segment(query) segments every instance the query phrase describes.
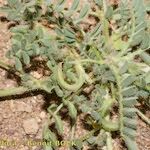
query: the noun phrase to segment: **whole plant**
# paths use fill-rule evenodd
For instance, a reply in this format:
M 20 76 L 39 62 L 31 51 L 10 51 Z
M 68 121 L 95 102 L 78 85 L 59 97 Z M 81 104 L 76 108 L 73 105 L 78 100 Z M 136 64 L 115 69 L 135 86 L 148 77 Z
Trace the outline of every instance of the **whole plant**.
M 136 142 L 137 130 L 137 114 L 150 126 L 150 120 L 138 109 L 137 104 L 141 103 L 145 103 L 145 107 L 150 108 L 150 57 L 149 53 L 150 47 L 150 22 L 149 18 L 150 8 L 150 3 L 140 0 L 121 0 L 116 4 L 112 4 L 105 0 L 95 0 L 83 2 L 79 0 L 73 0 L 69 7 L 66 0 L 58 0 L 54 1 L 50 0 L 7 0 L 7 4 L 0 9 L 7 13 L 7 19 L 14 22 L 16 26 L 9 28 L 12 34 L 11 41 L 11 49 L 7 52 L 6 57 L 12 60 L 14 63 L 10 65 L 0 61 L 0 67 L 18 76 L 20 80 L 17 87 L 8 88 L 0 90 L 0 97 L 3 97 L 22 94 L 35 91 L 41 91 L 41 93 L 54 95 L 57 100 L 53 101 L 49 99 L 50 103 L 47 109 L 49 119 L 43 130 L 43 141 L 51 141 L 52 145 L 45 145 L 44 149 L 47 150 L 57 149 L 56 141 L 64 135 L 64 119 L 62 116 L 62 111 L 66 110 L 65 116 L 70 117 L 70 141 L 74 141 L 75 145 L 70 146 L 71 150 L 75 149 L 80 150 L 85 145 L 92 149 L 101 149 L 104 145 L 109 150 L 113 149 L 112 141 L 115 133 L 124 143 L 128 150 L 138 150 L 138 146 Z M 84 115 L 83 123 L 88 127 L 87 134 L 80 137 L 75 137 L 77 119 Z M 37 70 L 42 68 L 43 72 L 41 79 L 32 74 L 33 68 L 35 61 L 39 62 L 42 65 L 36 66 Z

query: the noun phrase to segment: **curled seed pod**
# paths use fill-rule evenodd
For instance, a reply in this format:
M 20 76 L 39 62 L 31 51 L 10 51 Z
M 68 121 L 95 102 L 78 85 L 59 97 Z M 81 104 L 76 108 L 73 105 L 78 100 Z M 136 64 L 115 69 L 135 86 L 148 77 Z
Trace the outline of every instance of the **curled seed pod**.
M 85 79 L 84 78 L 84 71 L 80 63 L 78 61 L 75 65 L 75 69 L 78 75 L 78 78 L 74 84 L 70 84 L 65 81 L 64 78 L 63 72 L 62 69 L 62 63 L 59 63 L 57 69 L 56 73 L 56 77 L 58 82 L 61 87 L 67 89 L 65 90 L 75 91 L 79 89 L 84 83 Z

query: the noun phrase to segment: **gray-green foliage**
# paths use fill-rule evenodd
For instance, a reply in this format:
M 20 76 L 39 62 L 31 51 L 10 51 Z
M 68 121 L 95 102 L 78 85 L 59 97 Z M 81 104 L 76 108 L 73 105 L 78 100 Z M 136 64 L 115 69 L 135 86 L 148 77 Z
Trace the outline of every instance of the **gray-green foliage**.
M 67 114 L 73 122 L 75 127 L 77 118 L 81 112 L 86 115 L 84 123 L 89 125 L 91 130 L 87 136 L 80 137 L 76 139 L 70 139 L 76 141 L 76 149 L 82 149 L 82 144 L 88 144 L 89 147 L 98 149 L 105 145 L 112 147 L 107 142 L 110 137 L 112 132 L 119 131 L 121 136 L 129 150 L 137 150 L 136 137 L 137 120 L 136 115 L 137 111 L 136 106 L 138 99 L 144 99 L 148 107 L 150 106 L 149 102 L 150 92 L 150 57 L 149 53 L 150 43 L 150 22 L 148 19 L 149 5 L 145 5 L 144 0 L 135 0 L 129 1 L 125 0 L 121 0 L 117 7 L 107 4 L 105 0 L 93 0 L 94 8 L 94 12 L 91 6 L 91 3 L 87 1 L 84 5 L 80 6 L 80 0 L 74 0 L 70 7 L 66 6 L 66 0 L 59 0 L 55 3 L 52 1 L 33 0 L 29 1 L 13 0 L 8 0 L 8 5 L 1 9 L 8 12 L 8 19 L 16 21 L 20 24 L 11 29 L 12 35 L 12 49 L 7 53 L 7 57 L 15 60 L 15 64 L 14 68 L 21 74 L 21 85 L 30 90 L 43 90 L 49 93 L 55 93 L 59 99 L 59 104 L 54 102 L 48 108 L 50 124 L 44 128 L 43 137 L 45 141 L 53 141 L 51 147 L 46 146 L 45 149 L 56 149 L 55 140 L 57 140 L 57 134 L 63 137 L 64 130 L 63 119 L 60 112 L 63 109 L 69 110 Z M 35 58 L 39 58 L 44 61 L 45 69 L 49 69 L 50 75 L 44 76 L 40 79 L 36 79 L 26 72 L 26 69 L 33 65 Z M 113 107 L 118 107 L 118 119 L 113 119 L 113 115 L 117 115 Z M 95 18 L 95 25 L 90 25 L 89 16 Z M 54 122 L 57 132 L 54 132 L 52 126 Z M 71 127 L 71 134 L 73 134 L 73 127 Z M 84 27 L 85 23 L 89 27 Z M 46 27 L 50 24 L 51 28 Z

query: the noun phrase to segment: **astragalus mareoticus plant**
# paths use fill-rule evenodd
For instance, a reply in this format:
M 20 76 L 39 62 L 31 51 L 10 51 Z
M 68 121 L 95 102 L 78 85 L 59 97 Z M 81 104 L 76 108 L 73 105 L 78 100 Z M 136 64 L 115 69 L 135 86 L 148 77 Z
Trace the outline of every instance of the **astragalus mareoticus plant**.
M 105 0 L 95 0 L 87 1 L 83 3 L 82 0 L 73 0 L 70 6 L 67 0 L 53 0 L 49 1 L 39 0 L 7 0 L 8 4 L 1 8 L 1 10 L 7 12 L 7 19 L 14 22 L 15 26 L 10 28 L 12 35 L 11 39 L 12 43 L 12 48 L 7 52 L 7 57 L 16 63 L 8 65 L 0 61 L 0 67 L 12 72 L 20 78 L 20 82 L 17 87 L 14 87 L 0 90 L 0 97 L 22 94 L 28 92 L 39 90 L 56 96 L 59 101 L 52 101 L 47 110 L 49 115 L 49 119 L 43 130 L 43 141 L 52 141 L 52 145 L 46 145 L 43 149 L 50 150 L 58 148 L 55 142 L 59 137 L 63 137 L 64 133 L 64 117 L 62 117 L 62 110 L 67 110 L 65 115 L 70 117 L 70 140 L 77 143 L 69 148 L 81 150 L 85 144 L 90 148 L 100 150 L 104 145 L 109 150 L 113 149 L 112 139 L 113 140 L 112 134 L 119 133 L 121 139 L 129 150 L 138 150 L 138 146 L 136 142 L 137 114 L 149 125 L 150 121 L 140 110 L 136 108 L 137 103 L 146 103 L 145 107 L 150 107 L 150 57 L 149 53 L 150 47 L 150 22 L 149 18 L 150 8 L 150 3 L 147 3 L 142 0 L 121 0 L 116 4 L 109 3 Z M 75 137 L 77 118 L 82 114 L 85 116 L 83 122 L 88 127 L 87 134 L 80 137 Z M 43 73 L 41 78 L 39 79 L 32 75 L 32 70 L 35 60 L 41 62 L 42 65 L 36 67 L 42 67 L 44 73 L 47 70 L 48 74 Z

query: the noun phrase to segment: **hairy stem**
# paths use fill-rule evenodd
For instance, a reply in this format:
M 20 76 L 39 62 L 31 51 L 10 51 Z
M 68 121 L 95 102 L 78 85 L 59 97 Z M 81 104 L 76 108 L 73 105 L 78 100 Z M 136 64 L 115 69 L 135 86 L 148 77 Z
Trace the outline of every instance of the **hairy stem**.
M 82 59 L 84 60 L 79 60 L 79 62 L 84 63 L 90 63 L 101 64 L 99 65 L 105 64 L 105 62 L 101 60 L 100 61 L 98 60 L 86 59 Z M 77 62 L 73 61 L 68 62 L 71 64 L 75 64 Z
M 62 102 L 57 108 L 55 112 L 54 113 L 55 116 L 61 109 L 64 105 Z
M 149 126 L 150 124 L 150 119 L 145 116 L 141 111 L 137 109 L 137 113 L 141 119 L 147 123 Z
M 0 97 L 2 97 L 14 95 L 22 94 L 28 91 L 29 91 L 29 89 L 21 86 L 22 87 L 17 87 L 4 89 L 0 89 Z
M 110 132 L 106 132 L 107 138 L 107 142 L 106 140 L 107 146 L 107 150 L 113 150 L 112 140 L 111 135 L 111 133 Z
M 71 128 L 70 139 L 70 141 L 74 141 L 75 132 L 76 128 L 76 125 L 75 122 Z M 71 150 L 72 146 L 72 144 L 69 149 Z
M 107 146 L 107 150 L 113 150 L 113 147 L 111 133 L 110 132 L 106 132 L 107 138 L 106 142 Z M 109 114 L 105 117 L 106 119 L 107 120 L 109 121 L 110 117 Z
M 107 4 L 106 0 L 103 0 L 103 9 L 105 15 L 107 11 Z
M 123 114 L 122 113 L 123 109 L 122 100 L 123 102 L 123 97 L 121 93 L 122 93 L 121 86 L 121 82 L 119 81 L 121 81 L 117 68 L 113 66 L 110 67 L 110 68 L 113 72 L 116 79 L 116 81 L 118 88 L 118 94 L 119 108 L 120 122 L 119 120 L 120 124 L 120 128 L 121 134 L 122 135 L 123 123 L 122 119 L 123 121 Z
M 6 70 L 9 70 L 10 68 L 11 67 L 2 61 L 0 61 L 0 67 Z

